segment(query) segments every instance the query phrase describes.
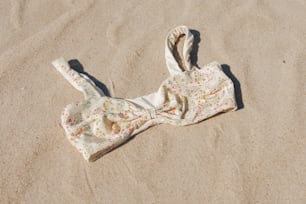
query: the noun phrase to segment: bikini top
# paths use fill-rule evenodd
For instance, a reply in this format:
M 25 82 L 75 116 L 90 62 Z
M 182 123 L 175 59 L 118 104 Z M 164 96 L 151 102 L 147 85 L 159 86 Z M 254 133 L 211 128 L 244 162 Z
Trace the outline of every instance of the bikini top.
M 103 92 L 92 80 L 85 75 L 74 70 L 70 66 L 62 57 L 52 61 L 53 66 L 78 90 L 84 93 L 84 99 L 70 104 L 65 107 L 61 115 L 61 124 L 65 131 L 66 136 L 69 140 L 82 154 L 85 160 L 90 161 L 94 161 L 103 155 L 121 144 L 136 134 L 152 126 L 163 123 L 181 126 L 193 124 L 208 118 L 218 113 L 222 112 L 233 111 L 237 109 L 237 105 L 235 100 L 233 83 L 223 72 L 220 64 L 216 62 L 212 62 L 200 68 L 191 64 L 190 55 L 194 38 L 189 29 L 185 26 L 178 26 L 170 31 L 166 38 L 165 54 L 167 67 L 169 71 L 170 75 L 167 79 L 163 81 L 157 92 L 132 99 L 124 99 L 108 97 Z M 182 61 L 175 53 L 176 45 L 182 35 L 185 35 Z

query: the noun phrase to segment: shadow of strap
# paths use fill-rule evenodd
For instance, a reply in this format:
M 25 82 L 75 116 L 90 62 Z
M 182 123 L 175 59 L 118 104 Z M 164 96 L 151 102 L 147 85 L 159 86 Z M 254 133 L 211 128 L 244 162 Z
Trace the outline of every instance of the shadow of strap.
M 241 109 L 245 107 L 244 106 L 242 96 L 241 88 L 240 83 L 237 79 L 232 73 L 230 69 L 230 66 L 226 64 L 222 64 L 222 69 L 225 74 L 231 79 L 234 85 L 235 93 L 235 97 L 237 105 L 237 109 Z

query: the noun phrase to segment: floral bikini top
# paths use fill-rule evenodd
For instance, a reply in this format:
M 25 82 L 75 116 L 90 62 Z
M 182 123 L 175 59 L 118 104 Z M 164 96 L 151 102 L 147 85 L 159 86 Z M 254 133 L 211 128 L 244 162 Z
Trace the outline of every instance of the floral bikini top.
M 51 63 L 76 89 L 83 92 L 85 98 L 81 101 L 72 103 L 66 106 L 63 111 L 61 117 L 61 123 L 70 142 L 74 146 L 81 152 L 85 160 L 90 161 L 94 161 L 100 157 L 121 144 L 136 134 L 147 129 L 152 126 L 162 123 L 181 126 L 193 124 L 208 118 L 218 113 L 222 112 L 233 111 L 237 109 L 234 93 L 234 87 L 232 82 L 223 72 L 220 64 L 216 62 L 212 62 L 201 68 L 192 65 L 190 61 L 190 55 L 194 38 L 189 29 L 185 26 L 179 26 L 170 31 L 166 39 L 165 55 L 167 67 L 170 73 L 170 75 L 161 85 L 157 92 L 133 99 L 122 99 L 105 96 L 100 88 L 84 74 L 78 72 L 72 69 L 67 62 L 62 58 L 58 58 Z M 182 35 L 185 35 L 183 50 L 183 59 L 181 60 L 174 53 L 177 43 Z

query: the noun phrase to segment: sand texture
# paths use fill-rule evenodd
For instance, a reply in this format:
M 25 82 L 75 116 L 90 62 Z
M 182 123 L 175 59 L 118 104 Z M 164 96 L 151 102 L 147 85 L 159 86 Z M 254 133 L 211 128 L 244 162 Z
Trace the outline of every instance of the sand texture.
M 306 199 L 306 31 L 306 1 L 302 0 L 224 0 L 220 1 L 196 0 L 143 1 L 93 0 L 12 0 L 0 2 L 0 130 L 1 134 L 0 151 L 0 203 L 163 203 L 227 203 L 240 204 L 270 203 L 306 204 Z M 201 66 L 215 60 L 222 63 L 224 71 L 234 79 L 240 110 L 219 115 L 195 125 L 178 127 L 162 124 L 139 134 L 127 143 L 92 163 L 87 163 L 66 138 L 60 125 L 60 113 L 66 105 L 82 98 L 82 94 L 73 88 L 51 65 L 51 61 L 62 56 L 68 60 L 75 60 L 82 64 L 85 71 L 105 85 L 112 97 L 133 98 L 155 92 L 168 75 L 164 57 L 164 44 L 167 31 L 179 25 L 185 25 L 192 29 L 196 37 L 193 62 Z

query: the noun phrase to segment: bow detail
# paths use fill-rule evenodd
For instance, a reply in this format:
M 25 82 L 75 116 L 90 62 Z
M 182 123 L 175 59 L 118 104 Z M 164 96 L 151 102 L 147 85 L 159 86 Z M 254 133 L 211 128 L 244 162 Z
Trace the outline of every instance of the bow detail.
M 129 103 L 121 105 L 121 107 L 127 107 L 120 110 L 122 111 L 108 111 L 104 112 L 106 118 L 110 121 L 113 126 L 112 129 L 117 129 L 118 133 L 118 125 L 121 131 L 122 130 L 130 128 L 135 129 L 140 128 L 145 123 L 152 120 L 155 124 L 158 123 L 166 123 L 173 124 L 179 121 L 184 118 L 185 114 L 187 111 L 187 98 L 171 92 L 165 88 L 163 93 L 166 93 L 165 101 L 159 107 L 145 108 L 133 103 L 126 100 L 122 101 L 122 103 Z M 112 103 L 116 103 L 115 99 Z
M 141 131 L 150 126 L 160 123 L 177 124 L 182 121 L 187 111 L 187 98 L 174 93 L 169 89 L 164 86 L 160 94 L 164 94 L 164 102 L 158 107 L 146 108 L 127 100 L 105 97 L 85 100 L 81 103 L 77 103 L 73 106 L 68 106 L 65 110 L 62 116 L 62 123 L 67 132 L 72 138 L 79 139 L 83 138 L 82 140 L 88 143 L 97 143 L 99 138 L 102 139 L 101 142 L 105 139 L 109 139 L 113 140 L 117 138 L 125 138 Z

